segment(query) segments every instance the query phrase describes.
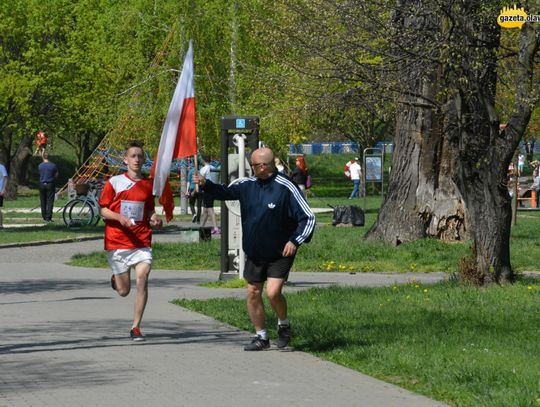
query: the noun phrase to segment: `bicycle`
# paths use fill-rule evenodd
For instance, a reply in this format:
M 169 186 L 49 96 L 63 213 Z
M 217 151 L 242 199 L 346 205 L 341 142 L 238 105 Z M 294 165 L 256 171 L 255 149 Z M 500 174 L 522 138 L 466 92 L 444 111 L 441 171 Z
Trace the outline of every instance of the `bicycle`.
M 100 207 L 98 202 L 98 198 L 101 190 L 96 183 L 89 183 L 87 184 L 80 184 L 76 186 L 77 192 L 77 197 L 67 202 L 63 209 L 63 213 L 62 214 L 64 223 L 68 228 L 73 227 L 94 226 L 98 224 L 100 219 Z

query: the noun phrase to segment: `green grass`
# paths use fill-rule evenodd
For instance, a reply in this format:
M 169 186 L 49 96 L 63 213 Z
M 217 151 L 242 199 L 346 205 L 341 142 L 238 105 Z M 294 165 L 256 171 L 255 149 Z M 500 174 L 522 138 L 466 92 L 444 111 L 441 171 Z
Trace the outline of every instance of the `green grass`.
M 339 271 L 362 272 L 388 271 L 403 272 L 412 271 L 423 272 L 440 271 L 453 272 L 457 270 L 458 260 L 469 253 L 469 243 L 459 243 L 449 244 L 433 239 L 422 240 L 394 247 L 380 242 L 365 241 L 364 236 L 375 220 L 382 196 L 373 196 L 350 201 L 346 196 L 338 197 L 323 197 L 316 195 L 307 199 L 312 207 L 322 207 L 355 204 L 365 209 L 365 227 L 339 228 L 331 226 L 332 213 L 317 214 L 317 226 L 312 242 L 301 247 L 292 271 Z M 194 245 L 179 244 L 155 245 L 156 268 L 179 270 L 190 269 L 218 270 L 220 266 L 219 254 L 219 244 L 215 239 L 209 244 L 201 245 L 202 250 L 193 250 Z M 537 232 L 540 228 L 540 212 L 518 212 L 518 221 L 511 234 L 511 258 L 513 267 L 519 272 L 539 270 L 536 259 L 540 257 L 540 242 L 537 238 Z M 55 213 L 56 225 L 43 228 L 6 229 L 0 235 L 0 243 L 25 242 L 36 240 L 70 238 L 74 236 L 101 233 L 102 229 L 83 228 L 78 230 L 68 230 L 63 227 L 60 218 L 60 213 Z M 7 203 L 5 210 L 5 222 L 22 223 L 41 223 L 35 214 L 8 212 L 15 208 L 12 201 Z M 332 160 L 326 156 L 309 162 L 313 169 L 317 168 L 320 174 L 327 175 L 337 170 L 333 167 L 345 159 Z M 86 259 L 82 256 L 73 259 L 72 264 L 99 267 L 106 267 L 105 255 L 101 254 Z M 22 198 L 27 207 L 32 203 L 36 204 L 40 199 L 31 190 L 30 195 Z M 189 221 L 189 216 L 183 215 L 176 218 Z M 181 257 L 174 253 L 182 253 Z
M 313 185 L 311 189 L 317 196 L 324 197 L 342 197 L 347 198 L 350 194 L 352 190 L 352 182 L 344 175 L 343 170 L 345 164 L 352 158 L 359 154 L 351 153 L 353 154 L 334 154 L 310 155 L 306 156 L 310 174 L 312 175 Z M 385 161 L 385 172 L 384 177 L 385 184 L 384 189 L 386 190 L 387 186 L 389 165 L 391 164 L 391 155 L 387 154 Z M 370 183 L 367 187 L 368 191 L 373 191 L 374 186 Z M 380 183 L 378 187 L 380 191 Z
M 425 272 L 442 271 L 451 273 L 457 271 L 458 259 L 470 253 L 469 243 L 445 243 L 435 239 L 426 239 L 401 245 L 397 247 L 378 242 L 367 241 L 363 237 L 368 227 L 340 228 L 331 226 L 331 214 L 318 214 L 317 219 L 319 225 L 316 229 L 312 242 L 301 246 L 292 271 L 367 272 Z M 219 239 L 213 239 L 208 243 L 194 244 L 172 243 L 154 245 L 154 268 L 178 270 L 220 270 Z M 519 212 L 517 225 L 512 229 L 511 246 L 511 257 L 513 266 L 517 272 L 538 271 L 537 260 L 540 256 L 540 245 L 535 232 L 540 229 L 540 213 L 525 213 Z M 95 255 L 83 255 L 74 257 L 70 264 L 79 266 L 100 267 L 107 267 L 105 253 L 99 253 Z M 366 219 L 370 222 L 374 222 L 376 213 L 368 209 Z M 15 233 L 13 228 L 5 231 Z M 0 233 L 0 242 L 4 238 Z M 61 234 L 58 229 L 55 234 Z
M 17 199 L 13 200 L 4 200 L 3 211 L 14 211 L 21 208 L 24 209 L 32 209 L 34 208 L 39 209 L 40 205 L 39 191 L 36 189 L 21 188 L 18 195 Z M 55 206 L 63 206 L 67 202 L 67 198 L 63 198 L 55 200 Z
M 247 287 L 247 282 L 243 279 L 238 278 L 234 278 L 229 280 L 223 281 L 216 281 L 198 284 L 202 287 L 213 288 L 243 288 Z
M 35 226 L 20 227 L 14 228 L 5 228 L 0 233 L 0 244 L 26 243 L 30 242 L 47 241 L 51 241 L 67 239 L 74 239 L 92 236 L 98 237 L 103 235 L 103 223 L 94 227 L 86 227 L 78 229 L 67 229 L 61 221 L 62 220 L 58 220 L 53 224 L 49 224 L 37 227 Z
M 220 262 L 219 252 L 220 248 L 220 241 L 215 239 L 208 242 L 196 243 L 178 243 L 174 244 L 166 243 L 153 243 L 152 247 L 153 251 L 153 262 L 152 266 L 154 269 L 171 270 L 218 270 Z M 103 251 L 87 254 L 75 254 L 67 264 L 75 266 L 88 267 L 108 268 L 106 253 Z
M 422 286 L 415 283 L 385 288 L 343 288 L 315 289 L 287 295 L 294 336 L 292 344 L 296 348 L 455 406 L 534 406 L 540 404 L 540 343 L 539 339 L 540 281 L 528 279 L 510 286 L 481 289 L 462 287 L 450 282 L 429 286 Z M 231 298 L 204 301 L 188 300 L 175 300 L 176 304 L 207 315 L 248 331 L 253 330 L 245 309 L 245 301 Z M 273 327 L 277 321 L 266 302 L 268 326 Z

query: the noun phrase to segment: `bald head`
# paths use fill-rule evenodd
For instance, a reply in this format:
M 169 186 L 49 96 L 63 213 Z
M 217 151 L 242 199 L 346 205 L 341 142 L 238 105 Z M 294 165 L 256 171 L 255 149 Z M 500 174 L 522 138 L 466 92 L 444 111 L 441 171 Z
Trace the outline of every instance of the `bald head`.
M 272 150 L 265 147 L 254 150 L 251 156 L 252 167 L 257 178 L 264 179 L 268 178 L 272 175 L 275 170 L 274 155 Z
M 252 156 L 252 160 L 256 159 L 254 160 L 257 162 L 263 162 L 267 163 L 274 162 L 274 156 L 273 152 L 270 148 L 262 147 L 264 148 L 259 148 L 253 151 Z

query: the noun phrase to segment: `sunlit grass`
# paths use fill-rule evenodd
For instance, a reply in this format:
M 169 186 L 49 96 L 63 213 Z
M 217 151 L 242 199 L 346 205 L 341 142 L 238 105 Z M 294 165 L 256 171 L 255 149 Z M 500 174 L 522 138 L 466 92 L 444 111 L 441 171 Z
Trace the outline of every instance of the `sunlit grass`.
M 208 242 L 196 243 L 155 243 L 152 245 L 153 253 L 153 261 L 152 268 L 166 270 L 218 270 L 220 259 L 219 254 L 220 240 L 212 240 Z M 77 254 L 66 264 L 83 267 L 88 267 L 109 268 L 105 251 L 101 251 L 89 254 Z
M 425 239 L 396 246 L 389 245 L 381 242 L 364 240 L 367 227 L 358 227 L 340 228 L 331 226 L 331 214 L 317 215 L 318 224 L 313 239 L 310 243 L 301 246 L 293 267 L 293 271 L 360 272 L 428 272 L 441 271 L 451 273 L 456 272 L 459 259 L 470 252 L 470 243 L 447 243 L 434 239 Z M 172 243 L 154 245 L 154 268 L 181 270 L 220 270 L 220 249 L 219 238 L 198 244 Z M 527 217 L 519 216 L 517 225 L 512 229 L 511 248 L 511 257 L 513 266 L 517 272 L 534 271 L 539 269 L 536 259 L 540 257 L 540 244 L 536 236 L 536 230 L 540 230 L 540 214 L 531 214 L 527 213 Z M 74 258 L 70 264 L 83 266 L 106 267 L 105 253 L 100 255 L 82 255 Z M 367 217 L 372 216 L 374 221 L 374 214 L 368 212 Z M 56 229 L 55 234 L 61 233 Z
M 528 279 L 510 286 L 481 289 L 462 287 L 450 282 L 427 286 L 412 282 L 406 285 L 383 288 L 342 288 L 318 289 L 286 294 L 289 306 L 289 318 L 292 322 L 294 337 L 292 344 L 296 348 L 456 406 L 535 406 L 540 395 L 540 330 L 540 281 Z M 245 301 L 236 299 L 215 299 L 206 301 L 175 301 L 180 305 L 215 318 L 248 331 L 253 330 L 245 309 Z M 268 326 L 275 339 L 275 316 L 266 302 Z

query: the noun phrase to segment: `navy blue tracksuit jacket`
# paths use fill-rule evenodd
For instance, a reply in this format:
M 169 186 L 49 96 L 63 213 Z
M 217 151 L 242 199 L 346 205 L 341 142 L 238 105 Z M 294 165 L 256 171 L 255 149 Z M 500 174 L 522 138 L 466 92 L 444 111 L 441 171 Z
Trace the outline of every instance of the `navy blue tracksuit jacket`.
M 230 186 L 215 184 L 207 180 L 204 186 L 204 192 L 219 200 L 239 200 L 240 204 L 242 223 L 242 237 L 243 249 L 247 256 L 254 260 L 272 261 L 281 257 L 285 244 L 289 241 L 293 242 L 297 247 L 310 240 L 314 230 L 315 222 L 315 217 L 300 190 L 289 177 L 276 171 L 271 177 L 265 180 L 261 180 L 254 177 L 245 178 Z

